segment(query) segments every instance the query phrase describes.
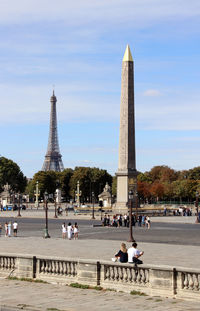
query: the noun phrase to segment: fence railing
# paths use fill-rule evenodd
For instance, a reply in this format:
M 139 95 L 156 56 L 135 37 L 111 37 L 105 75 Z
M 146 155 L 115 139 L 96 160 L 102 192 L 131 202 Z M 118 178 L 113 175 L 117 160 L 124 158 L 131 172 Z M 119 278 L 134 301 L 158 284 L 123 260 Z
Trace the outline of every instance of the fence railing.
M 81 259 L 55 257 L 39 256 L 27 256 L 15 254 L 0 254 L 0 277 L 14 276 L 20 278 L 30 278 L 43 280 L 48 282 L 68 284 L 76 282 L 83 284 L 88 284 L 93 286 L 99 285 L 105 288 L 128 292 L 135 290 L 143 292 L 149 295 L 156 295 L 172 297 L 177 297 L 187 299 L 195 299 L 200 300 L 200 270 L 196 269 L 164 266 L 142 265 L 136 267 L 132 264 L 126 264 L 104 261 L 100 261 Z

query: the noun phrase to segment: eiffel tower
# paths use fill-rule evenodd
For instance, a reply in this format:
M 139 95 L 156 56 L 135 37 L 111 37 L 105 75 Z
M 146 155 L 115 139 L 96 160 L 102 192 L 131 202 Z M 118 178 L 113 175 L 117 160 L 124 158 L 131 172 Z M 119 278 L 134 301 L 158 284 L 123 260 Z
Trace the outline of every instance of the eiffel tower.
M 50 171 L 50 170 L 59 172 L 64 170 L 63 162 L 62 161 L 62 157 L 60 153 L 58 140 L 57 125 L 56 104 L 57 100 L 53 90 L 53 94 L 50 99 L 51 105 L 50 126 L 48 143 L 47 152 L 45 156 L 45 159 L 43 164 L 42 171 Z

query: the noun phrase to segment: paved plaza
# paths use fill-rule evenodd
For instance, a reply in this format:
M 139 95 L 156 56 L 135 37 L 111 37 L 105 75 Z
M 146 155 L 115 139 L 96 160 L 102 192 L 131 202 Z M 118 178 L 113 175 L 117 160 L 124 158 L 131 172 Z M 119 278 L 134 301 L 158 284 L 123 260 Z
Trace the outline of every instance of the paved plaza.
M 142 311 L 146 310 L 171 311 L 200 311 L 199 302 L 193 301 L 186 301 L 178 299 L 163 298 L 158 296 L 154 297 L 147 296 L 131 295 L 126 293 L 110 291 L 101 291 L 86 289 L 71 288 L 70 286 L 57 285 L 37 283 L 33 283 L 22 281 L 4 280 L 0 280 L 1 284 L 1 299 L 2 311 L 15 311 L 19 310 L 40 311 L 89 311 L 87 310 L 96 311 L 108 311 L 112 310 L 121 311 Z M 7 308 L 3 307 L 5 305 L 11 307 Z
M 13 307 L 11 308 L 2 308 L 2 310 L 17 310 L 17 307 L 27 310 L 62 310 L 67 311 L 90 310 L 139 310 L 170 310 L 179 311 L 200 310 L 199 303 L 194 301 L 185 301 L 166 298 L 145 296 L 132 295 L 110 291 L 100 291 L 72 288 L 68 286 L 32 283 L 19 281 L 1 279 L 1 304 Z M 68 258 L 76 258 L 102 260 L 111 260 L 115 253 L 119 249 L 121 242 L 126 242 L 128 248 L 132 244 L 123 239 L 112 240 L 106 239 L 109 234 L 116 234 L 124 236 L 124 230 L 126 230 L 126 237 L 128 232 L 125 228 L 108 228 L 96 227 L 94 232 L 90 223 L 87 223 L 87 216 L 75 216 L 69 215 L 69 219 L 78 220 L 81 224 L 80 240 L 65 240 L 61 239 L 60 226 L 50 239 L 45 239 L 41 236 L 36 236 L 32 230 L 31 220 L 25 225 L 30 228 L 31 236 L 21 234 L 17 239 L 13 237 L 7 238 L 2 235 L 0 239 L 1 253 L 12 253 L 36 255 L 58 256 Z M 199 268 L 200 247 L 195 245 L 182 245 L 166 243 L 162 243 L 138 242 L 139 249 L 144 251 L 143 260 L 145 264 L 170 266 L 177 267 L 192 267 Z M 152 222 L 159 228 L 165 231 L 167 227 L 171 232 L 172 230 L 175 237 L 177 232 L 179 232 L 182 225 L 188 226 L 189 230 L 195 229 L 199 233 L 200 225 L 194 225 L 195 217 L 160 217 L 158 218 L 152 218 Z M 159 229 L 154 229 L 152 224 L 152 229 L 140 231 L 138 228 L 138 233 L 158 235 Z M 39 225 L 40 225 L 44 211 L 39 211 L 38 216 Z M 96 234 L 102 237 L 99 239 L 89 237 Z M 67 218 L 63 216 L 59 225 Z M 31 212 L 25 216 L 31 217 Z M 23 216 L 19 221 L 24 221 Z M 163 227 L 159 224 L 163 222 Z M 156 225 L 156 221 L 160 222 Z

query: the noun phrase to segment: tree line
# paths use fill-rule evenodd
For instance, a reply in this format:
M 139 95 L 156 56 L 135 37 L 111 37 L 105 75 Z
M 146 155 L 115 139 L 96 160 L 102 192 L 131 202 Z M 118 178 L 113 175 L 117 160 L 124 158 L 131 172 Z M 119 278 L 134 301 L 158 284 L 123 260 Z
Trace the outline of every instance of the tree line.
M 45 190 L 50 194 L 54 194 L 56 189 L 58 188 L 62 190 L 62 195 L 65 200 L 74 199 L 77 188 L 77 183 L 79 180 L 82 202 L 91 202 L 92 192 L 97 200 L 107 181 L 112 188 L 112 195 L 116 197 L 116 191 L 117 185 L 116 180 L 116 176 L 112 176 L 105 170 L 94 167 L 76 167 L 73 169 L 67 168 L 62 172 L 58 172 L 50 171 L 46 172 L 42 171 L 37 172 L 29 182 L 22 172 L 19 166 L 13 161 L 4 157 L 0 157 L 0 192 L 3 192 L 3 187 L 7 182 L 10 186 L 12 191 L 29 194 L 30 198 L 34 199 L 34 192 L 36 188 L 36 182 L 38 182 L 40 193 L 40 197 L 43 198 Z M 160 201 L 175 201 L 184 202 L 182 201 L 193 202 L 195 199 L 198 192 L 200 195 L 200 166 L 187 170 L 177 171 L 167 166 L 163 165 L 161 166 L 154 166 L 151 170 L 144 173 L 138 171 L 137 182 L 137 191 L 140 202 L 153 203 Z
M 138 183 L 138 196 L 142 202 L 154 203 L 160 201 L 179 201 L 180 203 L 184 201 L 187 202 L 193 202 L 198 194 L 200 194 L 200 167 L 196 167 L 188 170 L 177 171 L 167 166 L 163 165 L 164 166 L 154 166 L 150 171 L 143 173 L 139 173 L 137 177 Z
M 99 193 L 102 192 L 106 182 L 110 185 L 112 184 L 112 176 L 105 170 L 97 168 L 83 167 L 75 167 L 75 169 L 67 168 L 63 172 L 47 171 L 48 172 L 40 171 L 34 175 L 32 180 L 28 184 L 26 190 L 32 198 L 33 198 L 36 187 L 36 182 L 38 182 L 38 186 L 40 191 L 40 197 L 42 198 L 46 190 L 50 194 L 54 194 L 57 188 L 61 189 L 63 198 L 68 201 L 71 199 L 75 199 L 75 195 L 77 190 L 77 184 L 79 180 L 79 182 L 81 193 L 81 202 L 92 202 L 92 193 L 97 201 Z

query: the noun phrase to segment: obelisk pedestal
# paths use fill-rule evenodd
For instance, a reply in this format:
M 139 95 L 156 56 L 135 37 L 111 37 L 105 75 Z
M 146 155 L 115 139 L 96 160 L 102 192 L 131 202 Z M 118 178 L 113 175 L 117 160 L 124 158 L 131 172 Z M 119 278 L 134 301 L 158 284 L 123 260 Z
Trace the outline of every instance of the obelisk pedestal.
M 117 201 L 114 208 L 115 212 L 123 212 L 127 211 L 128 205 L 128 193 L 130 189 L 135 193 L 137 188 L 137 173 L 136 169 L 135 146 L 135 125 L 134 102 L 134 65 L 133 60 L 129 46 L 127 45 L 122 64 L 121 92 L 120 119 L 120 125 L 119 148 L 119 157 L 118 170 L 116 174 L 117 178 Z

